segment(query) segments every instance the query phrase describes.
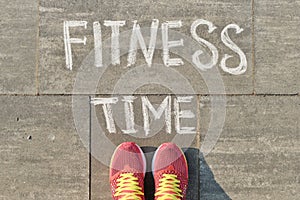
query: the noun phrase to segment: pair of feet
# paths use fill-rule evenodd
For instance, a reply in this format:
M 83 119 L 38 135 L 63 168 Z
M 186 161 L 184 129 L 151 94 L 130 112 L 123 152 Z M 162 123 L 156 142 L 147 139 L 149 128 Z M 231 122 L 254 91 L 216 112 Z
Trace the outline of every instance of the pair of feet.
M 146 170 L 146 159 L 140 147 L 132 142 L 125 142 L 118 146 L 111 160 L 110 173 L 110 182 L 112 194 L 114 200 L 144 200 L 144 181 Z M 155 183 L 155 200 L 185 200 L 185 198 L 188 182 L 188 168 L 186 159 L 180 148 L 178 148 L 175 144 L 169 143 L 163 143 L 156 151 L 152 163 L 152 171 Z

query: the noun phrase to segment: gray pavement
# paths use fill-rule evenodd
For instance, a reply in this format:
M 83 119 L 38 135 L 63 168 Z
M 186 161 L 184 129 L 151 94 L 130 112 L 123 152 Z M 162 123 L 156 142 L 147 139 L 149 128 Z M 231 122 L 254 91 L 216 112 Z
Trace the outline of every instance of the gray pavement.
M 187 155 L 190 165 L 191 183 L 188 199 L 216 200 L 221 199 L 266 199 L 295 200 L 300 199 L 300 123 L 299 34 L 300 0 L 234 0 L 230 1 L 194 0 L 155 1 L 151 0 L 116 1 L 94 0 L 79 1 L 65 0 L 21 0 L 11 1 L 3 0 L 0 4 L 1 29 L 0 33 L 0 109 L 0 199 L 7 200 L 40 199 L 105 199 L 111 199 L 108 180 L 108 167 L 99 161 L 99 157 L 107 158 L 111 155 L 109 151 L 99 154 L 99 146 L 105 147 L 109 144 L 98 140 L 94 124 L 100 124 L 104 131 L 104 136 L 115 145 L 130 140 L 136 142 L 147 151 L 154 149 L 162 143 L 172 141 L 176 135 L 179 142 L 189 141 Z M 194 67 L 187 62 L 175 69 L 190 83 L 195 92 L 192 94 L 188 92 L 179 94 L 193 97 L 194 105 L 191 109 L 195 116 L 188 124 L 195 127 L 195 133 L 191 135 L 182 135 L 176 134 L 174 107 L 174 94 L 172 97 L 171 134 L 166 134 L 162 118 L 158 127 L 164 128 L 146 139 L 140 132 L 133 136 L 121 133 L 126 124 L 123 106 L 116 107 L 117 133 L 108 133 L 103 108 L 88 103 L 95 93 L 77 93 L 75 97 L 80 97 L 83 106 L 74 110 L 73 92 L 77 74 L 83 71 L 82 63 L 94 47 L 93 22 L 98 21 L 103 24 L 104 20 L 126 20 L 126 24 L 120 31 L 132 30 L 133 20 L 137 20 L 143 26 L 150 26 L 152 19 L 158 19 L 160 23 L 173 20 L 182 20 L 183 26 L 176 30 L 190 37 L 191 24 L 198 19 L 204 19 L 212 22 L 218 28 L 210 34 L 206 26 L 197 29 L 197 33 L 217 47 L 219 54 L 217 67 L 225 86 L 225 92 L 212 95 L 217 98 L 226 97 L 226 115 L 224 127 L 213 127 L 222 131 L 216 145 L 208 155 L 204 155 L 200 150 L 207 134 L 212 115 L 223 111 L 218 106 L 213 110 L 212 98 L 204 80 Z M 133 67 L 147 64 L 139 51 L 136 66 L 126 68 L 127 56 L 121 56 L 121 65 L 108 67 L 98 84 L 96 97 L 106 98 L 111 96 L 113 88 L 126 73 L 140 73 Z M 233 23 L 239 25 L 244 31 L 238 34 L 233 30 L 228 31 L 229 36 L 245 54 L 248 64 L 247 71 L 240 75 L 233 75 L 223 71 L 219 65 L 225 54 L 234 56 L 226 62 L 231 68 L 240 64 L 239 55 L 224 45 L 221 38 L 221 32 L 227 25 Z M 135 91 L 134 109 L 136 124 L 143 127 L 143 114 L 141 96 L 147 96 L 153 104 L 160 105 L 166 95 L 173 93 L 168 88 L 155 84 L 145 84 Z M 72 37 L 82 38 L 87 36 L 87 44 L 72 44 L 73 70 L 69 71 L 66 67 L 63 24 L 64 20 L 83 20 L 88 22 L 87 29 L 80 27 L 71 29 Z M 159 71 L 147 72 L 151 76 L 157 76 L 172 83 L 178 81 L 170 74 L 163 74 Z M 111 29 L 102 25 L 103 40 L 110 39 Z M 162 52 L 158 50 L 154 54 L 154 62 L 162 64 Z M 123 97 L 133 93 L 119 92 L 113 97 L 118 97 L 120 102 Z M 80 128 L 74 119 L 74 111 L 80 114 Z M 130 79 L 124 86 L 144 78 Z M 82 81 L 87 84 L 91 84 L 92 76 Z M 151 185 L 151 177 L 147 178 L 147 184 Z M 153 191 L 149 190 L 146 195 L 150 197 Z

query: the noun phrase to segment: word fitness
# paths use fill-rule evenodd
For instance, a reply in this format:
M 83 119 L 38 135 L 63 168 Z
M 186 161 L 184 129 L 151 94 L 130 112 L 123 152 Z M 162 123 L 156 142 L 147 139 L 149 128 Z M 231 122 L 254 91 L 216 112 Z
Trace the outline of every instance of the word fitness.
M 142 35 L 140 26 L 137 21 L 133 21 L 133 25 L 131 38 L 128 38 L 130 43 L 128 53 L 127 66 L 135 65 L 136 60 L 137 50 L 139 44 L 148 67 L 151 67 L 157 39 L 159 24 L 159 20 L 153 18 L 151 25 L 150 38 L 148 48 L 145 43 L 144 37 Z M 197 35 L 197 28 L 202 25 L 207 26 L 208 28 L 208 33 L 212 34 L 217 28 L 212 22 L 202 19 L 198 19 L 192 23 L 190 30 L 192 38 L 202 47 L 209 49 L 211 56 L 211 60 L 207 63 L 202 63 L 200 60 L 200 55 L 204 53 L 201 49 L 192 54 L 192 60 L 196 67 L 204 71 L 212 68 L 218 64 L 219 56 L 219 52 L 215 45 Z M 243 29 L 236 24 L 230 24 L 225 26 L 221 33 L 221 40 L 223 44 L 239 56 L 240 64 L 235 67 L 228 67 L 225 62 L 234 56 L 226 54 L 222 57 L 219 65 L 224 72 L 235 75 L 240 75 L 246 72 L 247 68 L 247 59 L 245 54 L 231 39 L 228 32 L 231 29 L 235 30 L 236 34 L 242 33 Z M 169 29 L 179 28 L 182 27 L 182 20 L 170 21 L 163 22 L 161 26 L 162 44 L 162 49 L 163 51 L 162 58 L 164 65 L 168 67 L 173 66 L 179 66 L 184 64 L 182 58 L 170 58 L 170 48 L 184 46 L 184 41 L 183 39 L 172 41 L 169 40 Z M 82 44 L 86 45 L 87 37 L 82 38 L 71 38 L 70 33 L 70 28 L 79 27 L 87 28 L 88 21 L 64 21 L 64 39 L 66 59 L 66 65 L 68 69 L 72 70 L 73 66 L 71 44 Z M 111 65 L 120 65 L 120 28 L 126 24 L 126 21 L 117 21 L 105 20 L 103 25 L 106 27 L 110 27 L 111 31 Z M 93 23 L 94 44 L 95 54 L 95 67 L 103 67 L 102 50 L 102 35 L 100 22 L 97 21 Z

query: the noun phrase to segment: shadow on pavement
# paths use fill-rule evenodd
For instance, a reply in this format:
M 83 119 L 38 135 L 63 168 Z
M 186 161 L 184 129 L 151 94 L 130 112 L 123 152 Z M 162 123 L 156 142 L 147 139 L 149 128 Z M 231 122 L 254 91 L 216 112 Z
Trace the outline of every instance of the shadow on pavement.
M 217 182 L 215 181 L 214 176 L 211 170 L 207 164 L 202 153 L 200 152 L 199 156 L 200 160 L 200 199 L 203 200 L 231 200 L 231 199 L 225 192 Z

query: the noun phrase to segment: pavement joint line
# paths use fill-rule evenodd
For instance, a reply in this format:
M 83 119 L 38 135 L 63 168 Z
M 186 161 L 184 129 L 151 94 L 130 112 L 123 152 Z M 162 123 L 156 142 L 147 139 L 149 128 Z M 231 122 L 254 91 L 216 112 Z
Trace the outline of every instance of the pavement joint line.
M 92 140 L 92 107 L 90 103 L 89 106 L 89 200 L 93 199 L 92 198 L 92 146 L 91 148 Z M 89 96 L 89 103 L 91 100 L 91 96 Z
M 39 42 L 40 38 L 39 36 L 40 32 L 40 14 L 41 14 L 39 10 L 40 10 L 40 0 L 37 0 L 37 25 L 36 42 L 36 70 L 35 74 L 36 78 L 36 94 L 39 95 L 39 69 L 40 59 L 39 61 L 40 53 L 40 40 Z
M 201 124 L 200 126 L 201 122 L 200 118 L 201 110 L 200 103 L 197 103 L 197 133 L 196 144 L 197 148 L 201 149 L 200 148 L 201 134 L 201 126 L 200 128 Z M 197 96 L 197 102 L 200 102 L 201 100 L 200 96 Z
M 252 34 L 252 78 L 253 90 L 253 94 L 256 94 L 256 89 L 255 91 L 256 85 L 255 73 L 256 71 L 256 57 L 255 52 L 256 54 L 255 47 L 255 0 L 252 0 L 252 20 L 251 18 L 252 22 L 251 21 L 252 25 L 252 28 L 251 26 L 252 31 L 251 36 Z
M 202 97 L 217 96 L 229 96 L 227 97 L 236 96 L 279 96 L 300 96 L 300 93 L 288 94 L 156 94 L 148 93 L 146 94 L 0 94 L 0 96 L 30 96 L 34 97 L 45 96 L 67 96 L 65 97 L 72 96 L 89 96 L 93 95 L 100 96 L 113 96 L 111 95 L 118 96 L 131 96 L 129 95 L 136 96 L 146 96 L 144 95 L 151 96 L 164 96 L 168 95 L 173 96 L 198 96 Z

